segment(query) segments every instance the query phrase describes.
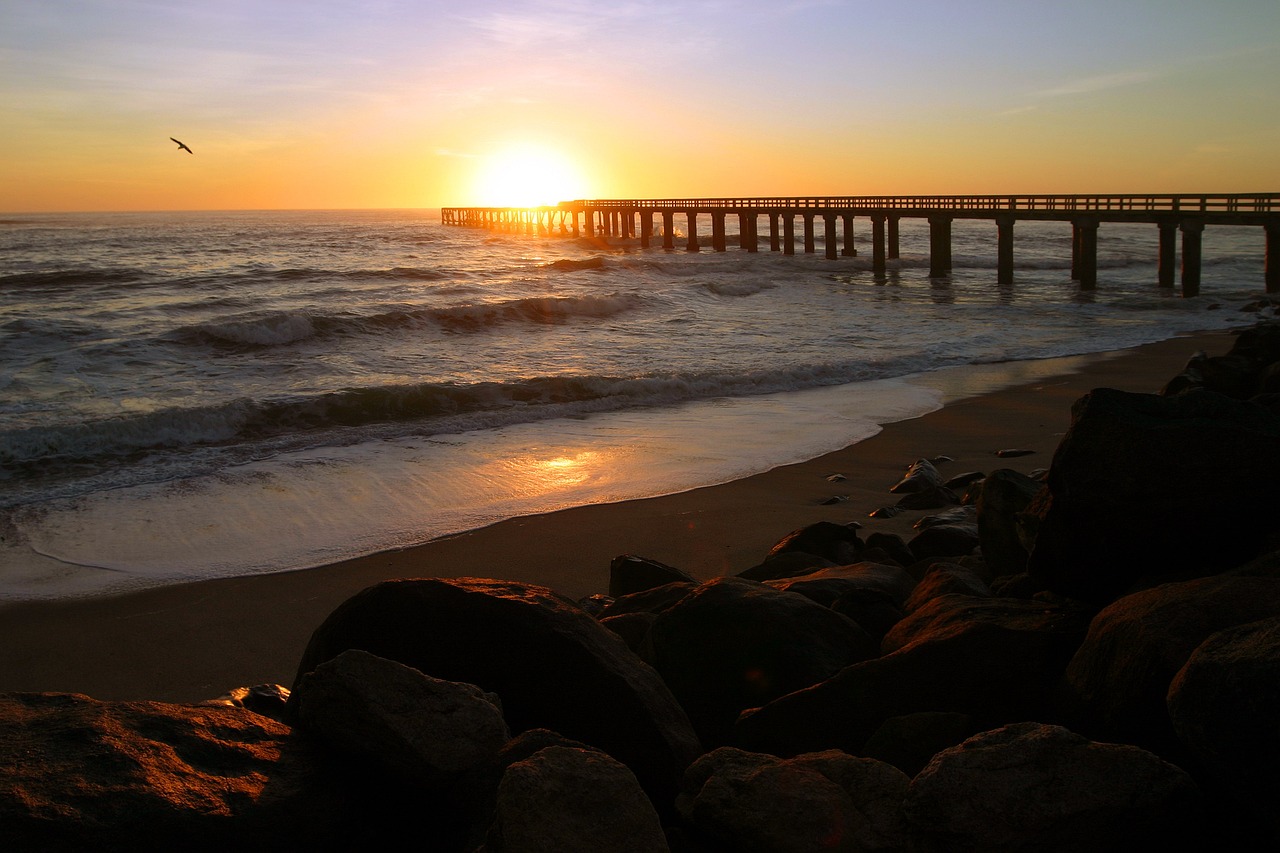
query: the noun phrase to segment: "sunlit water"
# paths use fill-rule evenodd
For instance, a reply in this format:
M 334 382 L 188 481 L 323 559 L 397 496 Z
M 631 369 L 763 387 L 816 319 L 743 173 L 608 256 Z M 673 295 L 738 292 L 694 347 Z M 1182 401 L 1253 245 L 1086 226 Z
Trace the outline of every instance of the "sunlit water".
M 995 228 L 991 222 L 955 222 L 952 275 L 929 279 L 926 223 L 902 219 L 902 256 L 883 277 L 871 274 L 869 255 L 831 260 L 817 254 L 687 252 L 555 237 L 503 235 L 439 225 L 435 211 L 10 215 L 0 225 L 0 599 L 68 597 L 202 578 L 298 568 L 422 542 L 515 515 L 685 490 L 815 456 L 874 434 L 880 425 L 935 409 L 947 394 L 986 390 L 1052 370 L 1031 360 L 1112 350 L 1191 331 L 1241 325 L 1252 317 L 1240 309 L 1260 295 L 1263 271 L 1262 229 L 1223 227 L 1205 230 L 1202 296 L 1190 300 L 1155 287 L 1156 227 L 1102 225 L 1098 291 L 1085 295 L 1070 279 L 1070 227 L 1060 223 L 1018 223 L 1015 284 L 995 284 Z

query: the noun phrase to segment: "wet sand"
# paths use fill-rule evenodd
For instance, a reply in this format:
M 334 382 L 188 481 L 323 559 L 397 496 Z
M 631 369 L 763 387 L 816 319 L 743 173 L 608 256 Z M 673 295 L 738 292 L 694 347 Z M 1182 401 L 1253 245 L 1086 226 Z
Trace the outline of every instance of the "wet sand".
M 928 512 L 914 511 L 887 520 L 869 519 L 867 513 L 898 499 L 888 491 L 915 458 L 945 455 L 955 459 L 940 468 L 944 476 L 1007 467 L 1026 473 L 1046 466 L 1069 423 L 1071 404 L 1090 389 L 1101 386 L 1153 393 L 1180 371 L 1193 352 L 1226 353 L 1234 337 L 1215 333 L 1171 339 L 1092 361 L 1076 371 L 989 394 L 957 400 L 928 415 L 889 425 L 871 439 L 803 463 L 787 466 L 732 482 L 662 497 L 582 507 L 510 520 L 417 547 L 300 571 L 168 586 L 116 597 L 59 602 L 16 603 L 0 606 L 0 691 L 67 691 L 105 699 L 151 699 L 182 702 L 212 698 L 238 686 L 275 682 L 290 685 L 303 650 L 314 628 L 345 598 L 380 580 L 403 577 L 494 577 L 544 585 L 573 598 L 607 592 L 611 559 L 622 554 L 638 554 L 684 569 L 700 579 L 737 573 L 758 563 L 772 544 L 793 529 L 818 521 L 862 522 L 864 535 L 879 530 L 909 538 L 915 521 Z M 994 452 L 1008 448 L 1033 450 L 1031 455 L 999 460 Z M 849 499 L 826 506 L 821 502 L 839 494 Z M 846 479 L 832 483 L 827 477 L 839 473 Z

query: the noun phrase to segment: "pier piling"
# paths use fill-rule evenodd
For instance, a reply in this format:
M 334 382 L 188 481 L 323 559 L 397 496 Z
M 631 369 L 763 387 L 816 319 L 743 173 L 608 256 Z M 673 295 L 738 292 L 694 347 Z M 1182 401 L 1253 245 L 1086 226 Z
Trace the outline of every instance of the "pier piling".
M 716 252 L 727 251 L 725 216 L 738 215 L 740 250 L 750 253 L 758 251 L 759 215 L 769 216 L 770 251 L 796 254 L 795 216 L 803 217 L 803 253 L 816 252 L 815 216 L 823 218 L 825 258 L 857 257 L 853 219 L 865 215 L 872 221 L 872 273 L 884 274 L 889 260 L 900 259 L 900 218 L 924 218 L 929 224 L 929 276 L 942 278 L 952 271 L 952 222 L 956 219 L 989 219 L 997 225 L 997 284 L 1006 285 L 1013 282 L 1015 249 L 1014 228 L 1019 220 L 1060 221 L 1071 225 L 1071 277 L 1086 291 L 1098 287 L 1098 230 L 1102 222 L 1151 223 L 1159 230 L 1156 279 L 1160 288 L 1173 288 L 1179 231 L 1181 235 L 1181 293 L 1189 298 L 1200 293 L 1203 231 L 1209 225 L 1262 226 L 1266 236 L 1264 283 L 1267 293 L 1280 293 L 1280 193 L 1206 195 L 865 196 L 774 197 L 622 200 L 608 199 L 576 200 L 539 208 L 442 207 L 441 224 L 481 228 L 514 234 L 578 236 L 635 239 L 638 215 L 641 247 L 650 247 L 655 213 L 662 214 L 662 248 L 674 250 L 674 215 L 684 213 L 687 220 L 686 251 L 699 252 L 698 216 L 709 215 L 712 223 L 712 245 Z M 843 235 L 837 232 L 836 217 L 843 221 Z

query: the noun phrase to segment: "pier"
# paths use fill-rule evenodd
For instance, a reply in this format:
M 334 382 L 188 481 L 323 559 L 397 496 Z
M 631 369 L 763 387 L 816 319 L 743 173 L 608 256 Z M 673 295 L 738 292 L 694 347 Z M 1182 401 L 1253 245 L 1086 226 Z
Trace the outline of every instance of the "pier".
M 1172 288 L 1179 276 L 1182 296 L 1199 294 L 1202 233 L 1210 225 L 1255 225 L 1265 230 L 1265 286 L 1267 293 L 1280 293 L 1280 193 L 1255 194 L 932 196 L 836 196 L 577 200 L 535 208 L 447 207 L 440 210 L 443 224 L 521 233 L 636 238 L 647 248 L 658 235 L 663 249 L 676 250 L 676 217 L 684 224 L 683 250 L 699 251 L 704 247 L 697 216 L 706 214 L 711 220 L 710 249 L 727 251 L 726 219 L 737 216 L 740 249 L 758 252 L 761 217 L 767 218 L 770 251 L 794 254 L 799 241 L 805 254 L 816 252 L 817 228 L 822 227 L 825 258 L 858 255 L 854 235 L 855 218 L 871 221 L 872 272 L 881 274 L 900 253 L 899 224 L 904 217 L 928 220 L 930 277 L 943 277 L 951 270 L 951 226 L 955 219 L 986 219 L 996 225 L 998 284 L 1013 283 L 1015 226 L 1019 220 L 1061 221 L 1072 227 L 1072 277 L 1086 291 L 1097 287 L 1097 253 L 1100 225 L 1110 222 L 1149 223 L 1158 227 L 1157 279 L 1160 287 Z M 1175 269 L 1179 239 L 1182 249 L 1180 270 Z M 800 220 L 801 240 L 796 241 L 796 220 Z M 660 236 L 654 226 L 661 219 Z

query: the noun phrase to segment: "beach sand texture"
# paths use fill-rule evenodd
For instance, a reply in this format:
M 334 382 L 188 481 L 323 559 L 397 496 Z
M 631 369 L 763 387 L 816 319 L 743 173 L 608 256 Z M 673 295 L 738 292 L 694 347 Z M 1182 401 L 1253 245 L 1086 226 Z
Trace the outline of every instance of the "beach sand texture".
M 1231 334 L 1214 333 L 1170 339 L 1089 362 L 1076 372 L 952 403 L 923 417 L 891 424 L 872 438 L 815 459 L 724 484 L 656 498 L 583 507 L 515 519 L 406 550 L 378 554 L 314 569 L 162 587 L 123 596 L 59 602 L 24 602 L 0 606 L 0 691 L 60 691 L 82 693 L 104 700 L 201 701 L 240 686 L 274 682 L 289 685 L 312 631 L 347 597 L 381 580 L 404 577 L 489 577 L 541 584 L 573 598 L 607 592 L 610 560 L 621 554 L 635 554 L 678 567 L 701 579 L 737 573 L 757 564 L 776 541 L 795 528 L 819 521 L 862 522 L 863 536 L 879 530 L 910 538 L 914 522 L 929 512 L 913 510 L 892 519 L 870 519 L 867 513 L 898 500 L 888 490 L 919 457 L 949 456 L 943 475 L 1009 468 L 1025 473 L 1047 466 L 1070 419 L 1070 404 L 1094 387 L 1153 393 L 1179 372 L 1196 350 L 1219 356 L 1231 347 Z M 1033 454 L 1007 459 L 996 458 L 995 451 L 1007 448 L 1034 450 Z M 849 498 L 827 506 L 821 502 L 838 494 Z M 832 483 L 827 477 L 839 473 L 846 479 Z

